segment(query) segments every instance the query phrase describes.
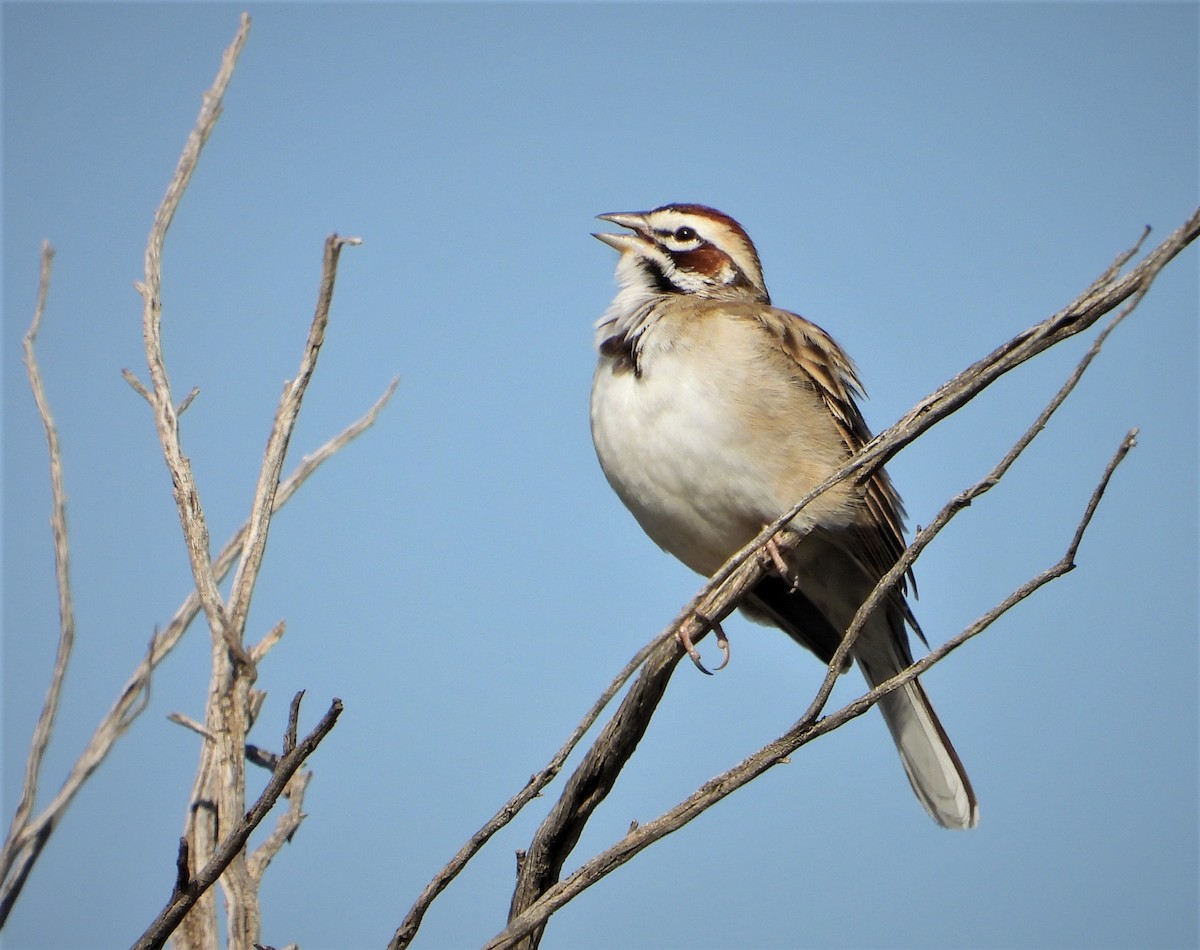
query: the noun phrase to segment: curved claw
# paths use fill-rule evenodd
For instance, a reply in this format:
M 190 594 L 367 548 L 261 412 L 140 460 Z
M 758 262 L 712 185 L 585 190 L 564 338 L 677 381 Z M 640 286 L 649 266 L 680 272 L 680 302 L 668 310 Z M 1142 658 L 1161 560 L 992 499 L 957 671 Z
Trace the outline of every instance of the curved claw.
M 712 671 L 706 668 L 701 661 L 698 653 L 694 652 L 689 654 L 689 655 L 697 669 L 706 675 L 713 675 Z
M 715 668 L 714 672 L 724 669 L 729 663 L 731 656 L 731 652 L 728 639 L 719 622 L 713 622 L 712 628 L 716 636 L 716 640 L 718 647 L 722 650 L 723 656 L 722 662 Z
M 703 673 L 707 675 L 712 675 L 710 671 L 703 665 L 699 653 L 685 629 L 681 628 L 675 635 L 676 640 L 685 651 L 696 667 Z
M 718 647 L 722 650 L 723 661 L 712 671 L 706 668 L 701 660 L 699 652 L 694 645 L 690 636 L 685 629 L 681 629 L 676 635 L 677 641 L 687 654 L 697 668 L 706 675 L 712 675 L 716 671 L 720 671 L 728 665 L 731 655 L 728 639 L 718 621 L 706 621 L 708 625 L 715 633 Z

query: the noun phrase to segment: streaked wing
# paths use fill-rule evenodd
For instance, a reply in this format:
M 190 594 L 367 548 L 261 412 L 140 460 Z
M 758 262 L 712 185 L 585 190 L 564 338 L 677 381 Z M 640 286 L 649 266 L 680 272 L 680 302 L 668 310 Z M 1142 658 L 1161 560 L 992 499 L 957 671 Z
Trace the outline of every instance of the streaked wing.
M 759 320 L 783 350 L 812 382 L 835 421 L 847 448 L 847 457 L 860 450 L 873 437 L 856 402 L 865 393 L 853 363 L 837 343 L 817 325 L 791 312 L 773 308 L 759 312 Z M 849 550 L 876 579 L 891 569 L 905 548 L 903 504 L 885 471 L 881 469 L 870 477 L 865 486 L 865 516 L 854 530 Z M 903 578 L 896 590 L 907 620 L 920 633 L 904 598 L 907 586 Z M 909 571 L 906 580 L 916 586 Z

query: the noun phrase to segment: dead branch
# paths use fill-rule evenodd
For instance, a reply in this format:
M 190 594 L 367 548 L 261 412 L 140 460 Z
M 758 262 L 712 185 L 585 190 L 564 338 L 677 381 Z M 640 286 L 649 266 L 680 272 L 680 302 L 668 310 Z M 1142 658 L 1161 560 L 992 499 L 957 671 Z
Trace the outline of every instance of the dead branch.
M 334 234 L 326 239 L 317 305 L 296 378 L 285 385 L 268 442 L 256 489 L 240 564 L 234 579 L 227 620 L 235 631 L 244 628 L 254 587 L 263 559 L 274 501 L 284 460 L 306 389 L 316 367 L 317 358 L 327 328 L 339 256 L 344 245 L 361 245 L 360 238 L 344 238 Z
M 326 329 L 341 248 L 360 240 L 332 235 L 326 240 L 317 304 L 296 378 L 285 385 L 266 446 L 229 600 L 222 600 L 210 554 L 207 521 L 189 460 L 181 446 L 178 415 L 190 398 L 176 408 L 162 348 L 161 256 L 168 229 L 221 111 L 221 103 L 249 29 L 250 19 L 244 13 L 237 33 L 207 94 L 165 195 L 156 212 L 145 252 L 145 280 L 137 286 L 143 298 L 143 326 L 150 387 L 134 387 L 149 398 L 164 459 L 167 465 L 199 601 L 209 623 L 211 642 L 211 672 L 203 728 L 212 741 L 203 742 L 185 825 L 189 865 L 209 867 L 220 848 L 219 831 L 245 813 L 246 737 L 262 695 L 251 689 L 257 676 L 256 661 L 283 632 L 278 625 L 251 655 L 245 648 L 245 630 L 252 596 L 262 564 L 283 463 L 307 385 L 312 376 Z M 243 849 L 230 853 L 218 877 L 226 902 L 228 942 L 236 950 L 248 950 L 257 941 L 261 927 L 257 881 Z M 190 905 L 194 909 L 179 921 L 178 944 L 197 950 L 216 950 L 218 935 L 214 894 L 201 888 Z M 264 853 L 256 866 L 260 873 L 271 855 Z
M 0 858 L 0 920 L 2 926 L 44 844 L 79 791 L 144 708 L 153 671 L 166 659 L 200 611 L 199 597 L 194 588 L 175 612 L 165 628 L 155 633 L 146 654 L 126 682 L 116 700 L 101 720 L 55 796 L 36 817 L 14 822 Z M 273 502 L 275 512 L 280 510 L 322 465 L 359 435 L 372 426 L 395 391 L 399 380 L 393 380 L 387 389 L 365 414 L 307 456 L 280 485 Z M 226 576 L 241 552 L 248 525 L 244 523 L 222 548 L 214 562 L 214 572 L 218 582 Z M 255 646 L 252 654 L 257 662 L 271 643 Z
M 146 655 L 49 806 L 32 820 L 40 765 L 49 739 L 74 635 L 67 564 L 65 506 L 58 441 L 33 354 L 33 344 L 44 312 L 53 250 L 45 244 L 35 317 L 25 342 L 31 384 L 50 444 L 56 562 L 63 629 L 50 688 L 31 746 L 25 786 L 2 855 L 0 925 L 6 917 L 65 807 L 148 702 L 151 674 L 203 608 L 213 638 L 213 673 L 204 725 L 177 714 L 176 718 L 205 737 L 189 817 L 189 833 L 180 852 L 181 877 L 225 846 L 215 841 L 219 818 L 226 829 L 244 813 L 244 739 L 265 694 L 252 689 L 256 663 L 284 633 L 280 622 L 247 654 L 244 644 L 246 617 L 264 553 L 270 519 L 314 469 L 372 423 L 396 387 L 395 380 L 368 414 L 305 460 L 285 483 L 279 478 L 300 405 L 324 337 L 341 247 L 360 241 L 333 235 L 326 243 L 317 306 L 298 375 L 284 390 L 269 439 L 249 519 L 215 561 L 211 560 L 206 520 L 189 462 L 180 445 L 178 419 L 199 393 L 195 387 L 175 406 L 162 351 L 161 259 L 166 234 L 220 112 L 222 100 L 249 30 L 250 20 L 243 14 L 236 36 L 227 50 L 154 219 L 146 247 L 144 281 L 136 285 L 143 299 L 143 327 L 151 385 L 146 386 L 126 369 L 123 376 L 150 405 L 172 483 L 195 587 L 166 630 L 155 634 Z M 224 860 L 231 946 L 243 947 L 258 932 L 257 881 L 271 860 L 303 820 L 302 797 L 312 773 L 304 772 L 285 780 L 292 806 L 250 860 L 236 848 Z M 179 940 L 192 946 L 216 945 L 215 908 L 212 916 L 192 915 Z M 217 584 L 241 555 L 229 604 L 222 601 Z M 275 772 L 296 745 L 296 703 L 282 758 L 274 757 Z M 205 888 L 198 888 L 188 907 L 205 896 Z
M 216 79 L 204 97 L 201 111 L 186 143 L 167 191 L 155 214 L 145 253 L 145 281 L 136 286 L 143 299 L 143 330 L 151 386 L 148 393 L 165 459 L 170 475 L 196 587 L 214 635 L 224 637 L 228 635 L 223 603 L 210 560 L 208 532 L 190 463 L 180 447 L 178 417 L 163 356 L 162 339 L 161 257 L 166 235 L 204 147 L 222 111 L 222 101 L 250 28 L 250 17 L 243 13 L 237 35 L 225 52 Z
M 419 896 L 389 943 L 389 950 L 400 950 L 410 945 L 429 906 L 494 834 L 506 825 L 557 776 L 565 760 L 594 724 L 603 710 L 652 652 L 661 645 L 657 639 L 639 651 L 626 665 L 603 692 L 566 741 L 542 770 L 532 775 L 522 790 L 515 795 L 481 828 L 468 841 L 463 847 L 434 877 Z
M 802 718 L 788 732 L 732 768 L 708 781 L 684 801 L 648 823 L 632 826 L 624 838 L 586 862 L 566 879 L 548 888 L 540 898 L 510 920 L 508 926 L 484 945 L 485 950 L 492 950 L 536 943 L 548 918 L 571 899 L 659 839 L 682 827 L 708 808 L 794 753 L 798 748 L 860 716 L 873 706 L 881 697 L 917 677 L 967 641 L 989 627 L 998 618 L 1046 584 L 1072 570 L 1079 545 L 1114 471 L 1136 442 L 1136 430 L 1129 431 L 1107 465 L 1060 560 L 1027 581 L 972 624 L 897 675 L 823 719 Z
M 26 835 L 35 803 L 42 764 L 50 741 L 75 637 L 75 624 L 69 573 L 69 542 L 66 518 L 66 502 L 61 451 L 57 430 L 45 391 L 35 351 L 35 343 L 44 315 L 55 249 L 47 242 L 42 242 L 38 288 L 33 318 L 23 340 L 24 361 L 32 392 L 46 435 L 52 494 L 51 524 L 59 605 L 60 634 L 50 683 L 32 736 L 21 793 L 0 858 L 0 880 L 5 881 L 0 896 L 0 926 L 6 920 L 27 873 L 26 868 L 10 883 L 10 873 L 20 850 L 18 840 L 24 836 L 28 846 L 35 848 L 33 860 L 44 844 L 49 834 Z
M 261 795 L 230 834 L 216 847 L 207 863 L 194 874 L 188 876 L 185 869 L 190 865 L 187 853 L 187 838 L 181 838 L 176 887 L 169 902 L 156 919 L 133 945 L 133 950 L 155 950 L 162 947 L 188 911 L 221 875 L 233 859 L 242 852 L 251 833 L 262 821 L 289 784 L 300 767 L 334 726 L 343 709 L 342 701 L 336 698 L 315 728 L 281 758 Z
M 522 947 L 536 946 L 548 915 L 525 915 L 556 880 L 588 817 L 608 793 L 644 731 L 683 648 L 669 641 L 681 630 L 688 630 L 694 641 L 733 610 L 745 592 L 760 580 L 767 568 L 755 554 L 807 504 L 841 480 L 852 478 L 861 483 L 928 428 L 966 404 L 1000 376 L 1058 342 L 1085 330 L 1126 301 L 1130 303 L 1100 336 L 1069 381 L 992 475 L 997 481 L 1070 392 L 1114 326 L 1138 304 L 1163 266 L 1200 234 L 1200 208 L 1185 223 L 1122 278 L 1118 272 L 1139 250 L 1142 240 L 1122 255 L 1068 307 L 1020 334 L 959 374 L 865 446 L 857 455 L 744 547 L 711 579 L 659 640 L 666 641 L 662 649 L 653 653 L 619 709 L 580 764 L 557 804 L 541 825 L 520 866 L 509 919 L 535 922 L 521 925 Z M 859 610 L 828 670 L 824 681 L 801 723 L 813 724 L 823 708 L 842 664 L 867 617 L 945 522 L 936 521 L 931 533 L 923 532 Z M 996 481 L 973 486 L 945 520 Z M 785 531 L 778 540 L 789 540 Z
M 217 741 L 204 744 L 188 815 L 187 834 L 194 862 L 203 861 L 216 845 L 216 831 L 222 816 L 240 815 L 244 810 L 246 737 L 251 723 L 256 660 L 282 635 L 283 627 L 278 624 L 251 653 L 245 650 L 244 638 L 251 597 L 261 569 L 280 473 L 308 382 L 313 373 L 328 321 L 338 260 L 342 246 L 361 243 L 356 238 L 342 238 L 335 234 L 326 239 L 318 301 L 296 379 L 285 386 L 266 448 L 239 564 L 228 603 L 219 605 L 223 628 L 212 631 L 212 675 L 206 707 L 206 729 Z M 230 945 L 249 948 L 259 937 L 258 877 L 282 844 L 272 837 L 252 867 L 246 854 L 234 854 L 219 881 L 227 902 Z M 183 922 L 185 946 L 210 947 L 216 940 L 215 904 L 210 900 Z M 180 516 L 192 526 L 193 536 L 208 535 L 198 497 L 194 495 L 194 506 Z M 288 814 L 297 827 L 303 816 L 298 800 L 308 780 L 298 784 L 296 808 Z M 165 457 L 184 456 L 178 446 L 163 447 Z M 160 429 L 160 439 L 177 439 L 177 430 Z M 283 840 L 291 837 L 296 827 L 281 832 Z M 150 359 L 150 363 L 161 362 L 161 353 Z
M 51 525 L 53 538 L 60 621 L 60 637 L 50 685 L 36 726 L 26 766 L 22 792 L 13 820 L 11 835 L 25 824 L 33 809 L 40 770 L 58 708 L 62 685 L 74 642 L 75 628 L 69 573 L 69 545 L 66 521 L 66 504 L 61 451 L 57 430 L 45 391 L 35 352 L 35 343 L 44 314 L 55 249 L 47 242 L 42 243 L 38 290 L 33 318 L 23 341 L 24 361 L 32 392 L 45 432 L 47 443 L 52 493 Z

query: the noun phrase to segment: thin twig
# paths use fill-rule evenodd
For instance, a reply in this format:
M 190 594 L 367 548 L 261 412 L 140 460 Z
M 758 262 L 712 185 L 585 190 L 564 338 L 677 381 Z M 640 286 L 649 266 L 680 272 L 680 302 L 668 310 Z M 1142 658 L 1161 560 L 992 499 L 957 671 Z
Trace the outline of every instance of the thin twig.
M 191 391 L 184 398 L 176 409 L 175 413 L 177 417 L 182 415 L 189 407 L 200 392 L 199 387 L 193 387 Z
M 136 393 L 138 393 L 152 408 L 154 404 L 153 397 L 149 391 L 141 381 L 136 376 L 132 371 L 127 368 L 122 370 L 122 376 Z
M 204 96 L 201 111 L 185 145 L 167 191 L 156 212 L 145 251 L 145 281 L 137 287 L 143 298 L 143 329 L 151 387 L 151 403 L 166 463 L 169 470 L 193 575 L 201 602 L 215 636 L 228 637 L 224 607 L 210 558 L 208 530 L 190 463 L 180 445 L 177 414 L 163 357 L 162 338 L 161 261 L 166 235 L 206 143 L 222 111 L 222 101 L 250 28 L 250 16 L 242 14 L 239 28 L 232 43 L 226 50 L 213 85 Z M 230 648 L 236 652 L 237 645 L 230 642 Z
M 301 770 L 295 774 L 284 789 L 283 794 L 288 800 L 288 808 L 279 818 L 276 826 L 247 859 L 248 872 L 253 880 L 260 881 L 266 869 L 285 844 L 289 844 L 306 816 L 303 810 L 304 795 L 313 776 L 312 770 Z
M 506 825 L 558 775 L 565 761 L 605 708 L 643 662 L 664 640 L 660 637 L 641 649 L 609 684 L 572 733 L 543 769 L 531 776 L 525 786 L 496 812 L 434 877 L 419 895 L 389 944 L 389 950 L 400 950 L 410 945 L 418 930 L 429 906 L 494 834 Z
M 306 389 L 316 367 L 317 359 L 327 328 L 339 256 L 344 245 L 357 246 L 362 239 L 341 237 L 335 234 L 326 238 L 317 304 L 296 378 L 285 385 L 275 417 L 257 484 L 241 561 L 233 581 L 227 620 L 234 630 L 241 630 L 244 626 L 265 550 L 272 511 L 283 463 Z
M 217 880 L 233 858 L 242 851 L 250 835 L 274 805 L 294 774 L 334 726 L 343 709 L 341 700 L 335 698 L 317 726 L 286 755 L 282 757 L 261 795 L 230 834 L 218 845 L 208 862 L 177 891 L 156 919 L 133 945 L 133 950 L 149 950 L 162 947 L 175 928 L 198 899 Z
M 294 695 L 290 705 L 288 722 L 284 737 L 282 753 L 285 757 L 296 747 L 297 740 L 299 710 L 304 693 L 302 689 Z
M 211 742 L 215 741 L 215 737 L 200 723 L 185 714 L 178 712 L 172 712 L 165 717 L 170 721 L 182 726 L 187 729 L 199 735 L 207 741 Z
M 1093 492 L 1063 556 L 1055 564 L 1027 581 L 974 623 L 889 680 L 829 716 L 814 723 L 802 719 L 792 729 L 733 768 L 712 779 L 678 805 L 653 820 L 630 830 L 619 842 L 594 857 L 561 882 L 549 888 L 538 901 L 509 922 L 507 927 L 484 945 L 486 950 L 498 950 L 512 946 L 534 933 L 560 907 L 657 840 L 687 824 L 700 813 L 792 754 L 797 748 L 863 714 L 883 696 L 917 677 L 958 647 L 987 628 L 1004 613 L 1050 581 L 1072 570 L 1082 537 L 1117 466 L 1136 443 L 1136 430 L 1132 430 L 1122 441 Z
M 258 644 L 251 648 L 250 653 L 252 662 L 257 665 L 271 648 L 280 640 L 286 631 L 286 621 L 280 620 L 264 637 Z
M 45 311 L 55 251 L 48 241 L 44 241 L 41 250 L 38 288 L 33 317 L 23 341 L 24 361 L 32 393 L 46 436 L 52 495 L 51 526 L 59 607 L 59 637 L 50 682 L 31 740 L 25 768 L 21 794 L 0 857 L 0 927 L 7 918 L 28 874 L 28 863 L 13 870 L 23 849 L 28 849 L 35 859 L 49 835 L 30 831 L 30 819 L 35 805 L 42 764 L 52 736 L 55 719 L 59 708 L 62 688 L 75 639 L 75 624 L 69 574 L 69 540 L 66 517 L 66 502 L 61 451 L 57 430 L 45 391 L 35 351 L 35 343 Z
M 173 650 L 200 610 L 199 596 L 193 588 L 161 632 L 152 639 L 147 653 L 127 680 L 116 700 L 101 720 L 53 799 L 5 843 L 3 884 L 0 888 L 0 925 L 4 922 L 44 844 L 77 794 L 144 707 L 153 672 Z M 373 425 L 398 386 L 398 380 L 394 380 L 366 413 L 304 458 L 280 486 L 274 501 L 275 511 L 281 509 L 316 471 L 335 454 Z M 248 525 L 243 524 L 222 548 L 214 562 L 214 571 L 218 581 L 226 576 L 240 553 Z
M 66 517 L 66 497 L 63 475 L 61 450 L 57 429 L 45 391 L 35 351 L 35 343 L 45 311 L 55 251 L 48 241 L 44 241 L 41 250 L 38 288 L 33 318 L 23 340 L 24 362 L 33 396 L 44 430 L 47 444 L 52 495 L 51 525 L 53 540 L 56 582 L 59 605 L 59 639 L 50 683 L 33 735 L 26 763 L 22 791 L 12 822 L 3 860 L 3 871 L 6 876 L 10 865 L 8 845 L 26 824 L 34 806 L 42 762 L 49 744 L 60 700 L 62 686 L 74 644 L 75 626 L 69 574 L 69 545 Z

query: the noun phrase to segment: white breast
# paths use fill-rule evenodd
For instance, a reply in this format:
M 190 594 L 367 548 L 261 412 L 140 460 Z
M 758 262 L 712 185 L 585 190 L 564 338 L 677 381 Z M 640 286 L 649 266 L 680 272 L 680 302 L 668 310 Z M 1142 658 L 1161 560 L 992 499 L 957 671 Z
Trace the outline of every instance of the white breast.
M 769 478 L 758 462 L 761 455 L 731 395 L 746 383 L 730 376 L 730 364 L 678 346 L 655 348 L 653 339 L 646 339 L 641 376 L 603 356 L 594 377 L 591 406 L 592 433 L 601 466 L 615 491 L 653 541 L 696 571 L 708 575 L 788 505 L 775 497 Z

